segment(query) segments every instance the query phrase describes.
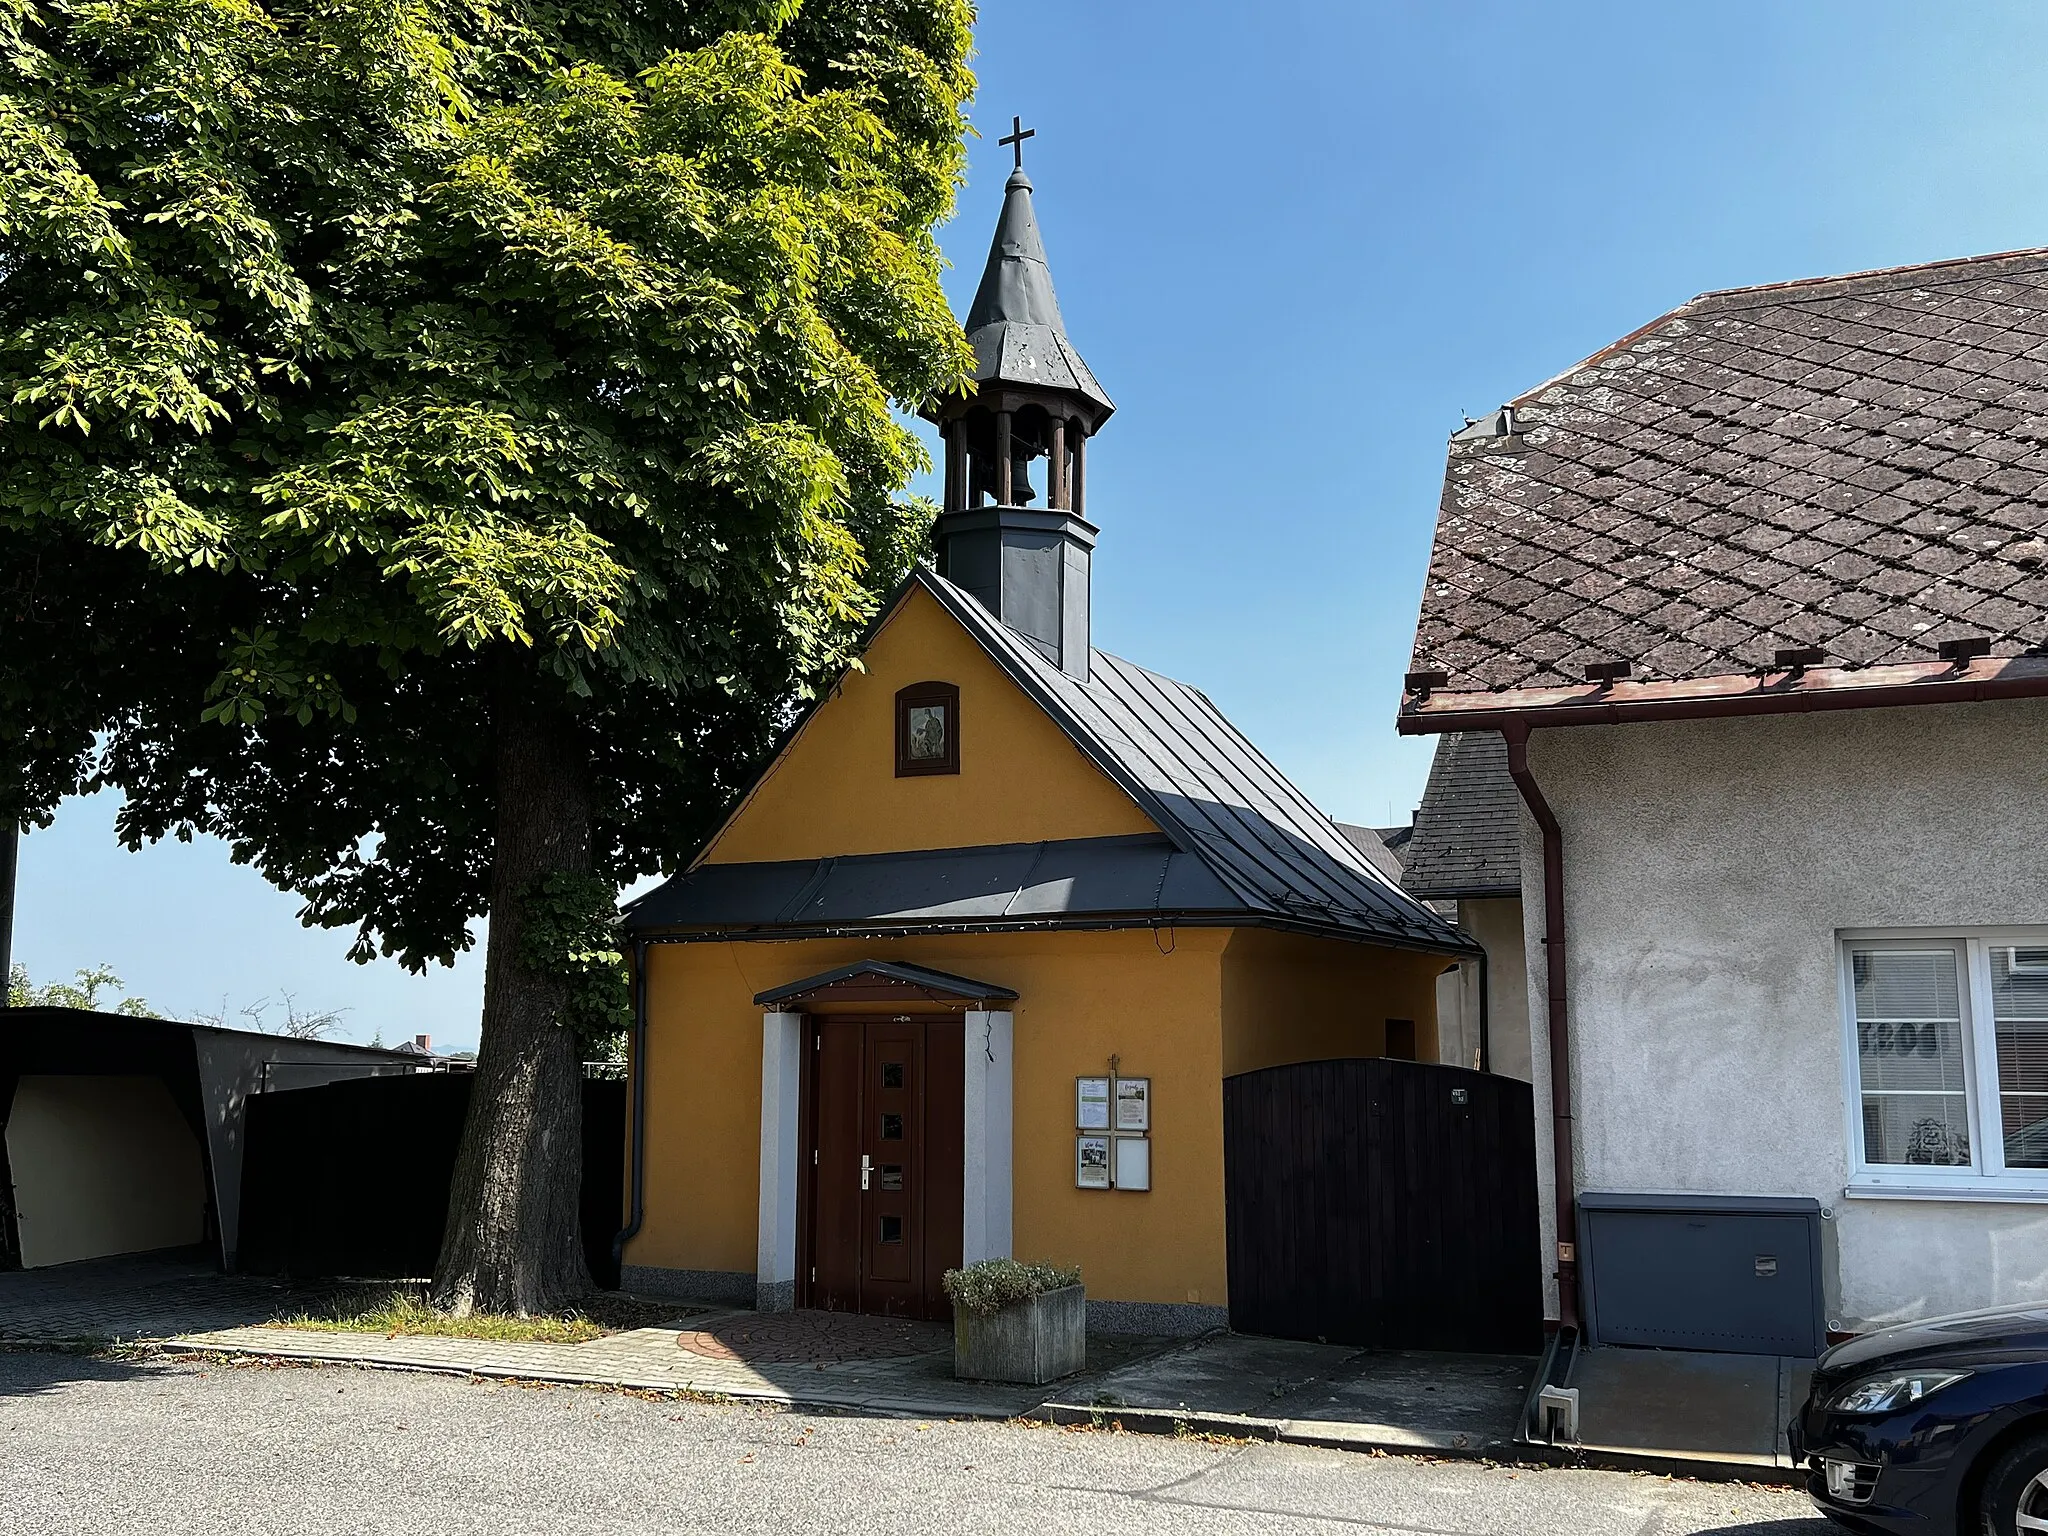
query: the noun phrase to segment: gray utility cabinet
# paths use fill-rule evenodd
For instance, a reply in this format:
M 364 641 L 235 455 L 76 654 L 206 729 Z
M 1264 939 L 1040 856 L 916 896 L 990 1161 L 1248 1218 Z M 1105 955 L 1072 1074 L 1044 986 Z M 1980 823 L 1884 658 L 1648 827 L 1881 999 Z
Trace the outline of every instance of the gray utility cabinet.
M 1582 1290 L 1588 1343 L 1810 1357 L 1824 1346 L 1820 1205 L 1806 1198 L 1587 1193 L 1578 1198 Z

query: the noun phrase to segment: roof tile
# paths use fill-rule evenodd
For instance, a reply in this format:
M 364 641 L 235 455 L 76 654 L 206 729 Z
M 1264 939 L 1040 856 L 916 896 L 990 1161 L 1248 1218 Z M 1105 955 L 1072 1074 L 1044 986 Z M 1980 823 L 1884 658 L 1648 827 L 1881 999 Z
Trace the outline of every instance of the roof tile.
M 1452 671 L 1452 690 L 1575 683 L 1589 647 L 1630 647 L 1640 676 L 1689 677 L 1743 671 L 1776 642 L 1817 643 L 1841 660 L 1926 660 L 1949 631 L 1988 634 L 1996 655 L 2014 654 L 2048 633 L 2048 575 L 2006 553 L 2048 527 L 2048 251 L 1705 295 L 1517 403 L 1518 451 L 1502 454 L 1483 442 L 1453 444 L 1414 665 Z

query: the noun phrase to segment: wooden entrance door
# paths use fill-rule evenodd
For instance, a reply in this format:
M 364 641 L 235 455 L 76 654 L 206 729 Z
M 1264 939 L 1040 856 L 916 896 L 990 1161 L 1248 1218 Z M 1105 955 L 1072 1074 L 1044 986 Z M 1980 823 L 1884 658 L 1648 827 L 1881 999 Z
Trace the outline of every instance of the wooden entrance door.
M 958 1017 L 871 1019 L 826 1016 L 810 1018 L 806 1085 L 809 1169 L 803 1222 L 807 1250 L 800 1262 L 802 1304 L 830 1309 L 916 1317 L 950 1316 L 939 1281 L 945 1269 L 959 1265 L 962 1241 L 964 1032 Z

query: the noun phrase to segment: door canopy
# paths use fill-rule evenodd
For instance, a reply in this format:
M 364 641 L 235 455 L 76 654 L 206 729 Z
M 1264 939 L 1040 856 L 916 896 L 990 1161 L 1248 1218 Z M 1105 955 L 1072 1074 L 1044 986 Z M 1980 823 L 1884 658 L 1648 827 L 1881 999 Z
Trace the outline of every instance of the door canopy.
M 825 1003 L 926 1003 L 962 1009 L 999 1009 L 1016 1000 L 1018 994 L 1012 989 L 918 966 L 893 962 L 865 961 L 831 970 L 755 995 L 755 1005 L 775 1011 L 797 1011 L 804 1006 Z

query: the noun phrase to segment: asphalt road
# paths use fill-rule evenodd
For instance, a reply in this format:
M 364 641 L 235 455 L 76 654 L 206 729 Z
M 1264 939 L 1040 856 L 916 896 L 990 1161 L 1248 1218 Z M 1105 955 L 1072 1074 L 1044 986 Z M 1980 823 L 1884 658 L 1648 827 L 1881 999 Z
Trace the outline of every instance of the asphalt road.
M 105 1362 L 53 1354 L 0 1352 L 0 1533 L 234 1533 L 420 1533 L 424 1536 L 688 1532 L 738 1536 L 825 1532 L 1059 1535 L 1082 1533 L 1292 1536 L 1307 1532 L 1633 1536 L 1816 1536 L 1827 1529 L 1792 1492 L 1592 1472 L 1537 1470 L 1028 1426 L 843 1418 L 356 1369 Z

